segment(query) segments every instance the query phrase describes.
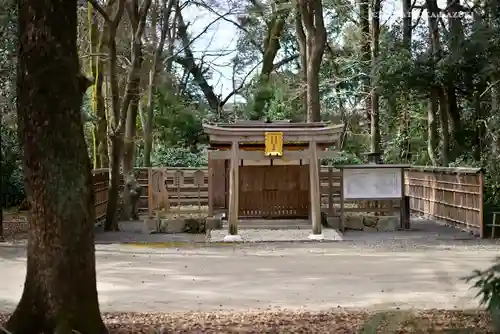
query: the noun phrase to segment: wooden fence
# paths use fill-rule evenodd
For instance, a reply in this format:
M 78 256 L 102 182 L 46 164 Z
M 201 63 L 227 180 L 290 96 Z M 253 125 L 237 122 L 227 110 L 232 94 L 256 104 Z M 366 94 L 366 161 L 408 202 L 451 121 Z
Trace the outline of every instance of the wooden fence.
M 462 168 L 432 167 L 412 167 L 406 173 L 405 181 L 406 185 L 406 195 L 410 197 L 410 207 L 412 211 L 438 219 L 465 228 L 470 228 L 479 230 L 481 237 L 485 237 L 484 216 L 484 175 L 480 169 Z
M 164 202 L 158 205 L 169 210 L 181 209 L 179 207 L 193 207 L 193 211 L 198 211 L 200 205 L 206 207 L 208 204 L 208 177 L 206 168 L 153 168 L 153 172 L 161 170 L 166 174 L 166 191 L 168 195 Z M 107 200 L 108 180 L 108 169 L 98 169 L 93 171 L 94 183 L 96 214 L 97 220 L 101 220 L 105 217 Z M 148 172 L 148 168 L 136 168 L 135 173 L 136 179 L 143 190 L 141 194 L 138 207 L 140 213 L 150 212 L 153 208 L 148 203 L 153 202 L 151 197 L 156 195 L 148 185 L 152 184 L 153 188 L 157 188 L 159 185 L 153 183 Z M 198 170 L 203 173 L 203 184 L 199 188 L 195 183 L 195 176 Z M 182 179 L 179 185 L 174 184 L 179 172 L 182 172 Z M 121 191 L 123 185 L 123 178 L 120 182 Z M 185 212 L 191 210 L 182 210 Z
M 482 236 L 484 232 L 483 221 L 483 173 L 478 169 L 450 168 L 412 167 L 405 174 L 406 195 L 410 200 L 410 210 L 414 212 L 465 227 L 479 229 Z M 162 168 L 166 182 L 166 197 L 161 206 L 168 210 L 174 210 L 189 206 L 195 211 L 199 211 L 199 205 L 206 207 L 209 201 L 208 176 L 208 171 L 206 167 L 199 168 Z M 332 167 L 322 166 L 320 171 L 321 193 L 321 209 L 331 215 L 338 215 L 340 208 L 340 172 Z M 344 212 L 368 212 L 383 215 L 400 207 L 399 201 L 346 201 Z M 108 173 L 107 169 L 94 170 L 94 186 L 96 194 L 96 215 L 98 219 L 103 219 L 106 210 Z M 154 192 L 147 186 L 154 183 L 150 178 L 147 168 L 136 168 L 136 175 L 138 182 L 147 191 L 143 191 L 139 205 L 139 211 L 151 213 L 152 207 L 147 203 L 153 203 Z M 203 181 L 196 181 L 196 177 L 199 173 L 203 173 Z M 182 174 L 182 180 L 177 179 Z M 155 167 L 154 171 L 161 170 Z M 159 206 L 156 200 L 155 206 Z

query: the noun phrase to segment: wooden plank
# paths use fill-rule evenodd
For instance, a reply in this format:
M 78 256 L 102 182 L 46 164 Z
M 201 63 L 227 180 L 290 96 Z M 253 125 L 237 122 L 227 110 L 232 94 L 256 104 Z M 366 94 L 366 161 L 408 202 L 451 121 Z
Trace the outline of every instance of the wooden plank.
M 212 152 L 208 152 L 208 188 L 209 190 L 208 197 L 209 215 L 211 216 L 213 215 L 214 207 L 214 189 L 215 191 L 214 182 L 214 162 L 212 159 Z
M 310 144 L 310 154 L 309 169 L 310 185 L 311 207 L 311 211 L 312 233 L 315 235 L 320 235 L 322 232 L 321 218 L 320 195 L 320 186 L 319 169 L 318 162 L 316 141 L 313 140 Z
M 334 195 L 333 186 L 333 169 L 334 168 L 330 167 L 328 169 L 328 200 L 329 210 L 329 214 L 332 215 L 334 214 L 333 201 L 333 193 Z M 320 193 L 322 193 L 321 189 L 321 183 L 320 186 Z
M 230 153 L 231 153 L 230 163 L 229 200 L 228 225 L 228 235 L 238 235 L 238 225 L 239 205 L 238 201 L 239 193 L 239 157 L 238 153 L 239 149 L 239 145 L 237 141 L 233 141 L 232 144 Z
M 449 170 L 437 168 L 413 168 L 405 172 L 405 191 L 410 198 L 411 210 L 431 215 L 452 222 L 483 229 L 483 187 L 480 176 L 480 172 L 476 170 Z M 185 183 L 180 189 L 181 205 L 196 205 L 199 199 L 204 203 L 208 203 L 212 186 L 208 184 L 210 176 L 206 167 L 200 168 L 167 168 L 167 179 L 168 189 L 171 193 L 178 189 L 173 186 L 173 178 L 175 171 L 179 170 L 183 171 Z M 323 166 L 319 170 L 321 207 L 326 209 L 330 213 L 341 206 L 341 172 L 333 167 Z M 290 212 L 289 206 L 298 201 L 301 195 L 297 192 L 288 194 L 289 201 L 277 196 L 282 196 L 274 192 L 270 192 L 267 196 L 273 203 L 266 202 L 264 196 L 249 198 L 249 210 L 254 213 L 251 208 L 252 202 L 258 200 L 263 211 L 276 210 L 277 214 L 286 214 Z M 93 170 L 93 184 L 95 195 L 96 217 L 104 217 L 107 201 L 108 169 Z M 345 201 L 345 212 L 383 212 L 399 206 L 384 202 L 378 203 L 377 207 L 373 207 L 374 202 L 364 201 Z M 227 163 L 223 160 L 213 160 L 221 165 L 220 177 L 216 180 L 220 186 L 213 185 L 214 191 L 219 188 L 218 203 L 213 206 L 220 210 L 228 207 L 224 204 L 227 199 L 226 180 L 223 166 Z M 148 168 L 138 168 L 135 173 L 140 184 L 149 191 L 141 198 L 140 210 L 149 210 L 148 203 L 150 184 Z M 193 185 L 194 180 L 193 176 L 197 170 L 201 170 L 205 174 L 204 185 L 200 190 L 200 196 L 198 196 L 198 188 Z M 293 178 L 289 179 L 285 176 L 286 180 L 276 185 L 281 187 L 294 182 Z M 277 174 L 272 177 L 283 178 L 282 172 L 274 170 Z M 170 197 L 175 203 L 178 198 L 170 193 Z M 124 181 L 120 180 L 120 192 Z M 264 152 L 254 151 L 254 154 Z

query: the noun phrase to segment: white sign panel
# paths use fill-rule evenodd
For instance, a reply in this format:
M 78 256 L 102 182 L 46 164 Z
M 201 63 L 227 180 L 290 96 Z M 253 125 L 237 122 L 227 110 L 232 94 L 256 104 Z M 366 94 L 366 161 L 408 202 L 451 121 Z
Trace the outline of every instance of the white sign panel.
M 402 198 L 402 191 L 401 168 L 364 168 L 362 169 L 344 169 L 343 174 L 343 183 L 344 199 L 379 199 Z

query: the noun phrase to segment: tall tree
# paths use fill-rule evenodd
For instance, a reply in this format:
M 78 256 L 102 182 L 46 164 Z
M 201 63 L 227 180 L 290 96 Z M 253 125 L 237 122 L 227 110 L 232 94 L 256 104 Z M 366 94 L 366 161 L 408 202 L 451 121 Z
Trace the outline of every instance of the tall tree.
M 378 64 L 379 50 L 380 22 L 381 0 L 372 0 L 372 8 L 371 43 L 372 44 L 371 51 L 372 51 L 371 58 L 372 63 L 371 70 L 371 123 L 371 153 L 377 153 L 380 151 L 380 141 L 381 139 L 379 121 L 379 101 L 378 73 Z
M 300 15 L 305 32 L 306 42 L 306 54 L 307 72 L 306 76 L 307 86 L 307 122 L 317 122 L 321 120 L 320 107 L 319 78 L 319 72 L 326 44 L 326 33 L 323 16 L 323 5 L 321 0 L 298 0 L 299 5 Z
M 401 139 L 399 150 L 399 157 L 407 163 L 410 156 L 409 124 L 409 114 L 408 109 L 406 106 L 410 99 L 410 91 L 408 83 L 406 81 L 403 86 L 402 94 L 402 98 L 404 102 L 404 106 L 401 111 L 401 116 L 399 122 L 399 135 Z M 402 0 L 403 30 L 403 47 L 406 52 L 405 57 L 410 58 L 411 57 L 412 47 L 412 7 L 411 0 Z
M 18 0 L 20 41 L 18 51 L 17 90 L 18 129 L 24 152 L 25 185 L 31 209 L 26 278 L 21 300 L 6 326 L 9 331 L 16 334 L 33 333 L 107 333 L 100 315 L 96 286 L 94 231 L 95 212 L 91 176 L 91 164 L 85 143 L 81 109 L 83 96 L 91 82 L 81 74 L 77 51 L 77 0 Z
M 429 157 L 433 164 L 434 165 L 438 165 L 437 151 L 439 142 L 438 131 L 438 122 L 437 120 L 440 103 L 440 97 L 442 94 L 442 88 L 436 81 L 436 66 L 440 56 L 441 49 L 440 44 L 438 20 L 439 11 L 436 0 L 426 0 L 426 4 L 428 13 L 428 19 L 430 47 L 430 52 L 433 57 L 432 68 L 432 81 L 430 85 L 430 92 L 428 112 L 428 151 Z
M 123 192 L 124 211 L 125 219 L 138 219 L 138 214 L 135 209 L 134 200 L 137 199 L 137 193 L 131 194 L 138 191 L 139 187 L 133 171 L 133 165 L 135 150 L 135 138 L 137 125 L 137 120 L 140 98 L 141 70 L 143 62 L 143 45 L 142 41 L 145 29 L 147 16 L 152 0 L 144 0 L 139 7 L 139 0 L 129 0 L 126 5 L 126 11 L 132 27 L 131 42 L 132 40 L 131 61 L 131 66 L 128 75 L 125 94 L 122 107 L 128 109 L 123 111 L 126 115 L 123 151 L 123 174 L 125 185 Z
M 175 27 L 174 27 L 176 20 L 170 25 L 169 19 L 171 15 L 173 7 L 177 2 L 176 0 L 160 0 L 160 5 L 152 11 L 151 20 L 152 40 L 154 51 L 151 68 L 149 74 L 149 80 L 147 90 L 147 99 L 146 112 L 140 109 L 140 117 L 144 135 L 144 165 L 151 168 L 151 158 L 153 138 L 154 97 L 157 81 L 157 77 L 160 72 L 163 59 L 165 45 L 168 37 L 168 41 L 167 56 L 171 57 L 173 51 Z M 167 71 L 169 76 L 172 62 L 171 59 L 167 59 L 168 65 Z M 157 35 L 158 23 L 160 27 L 160 37 L 158 41 Z M 161 14 L 160 16 L 157 9 L 161 9 Z M 158 22 L 158 17 L 162 18 Z
M 360 50 L 361 54 L 362 68 L 364 69 L 369 69 L 371 65 L 370 38 L 369 4 L 368 0 L 357 0 L 358 4 L 360 30 L 361 34 L 360 41 Z M 368 125 L 371 123 L 371 97 L 370 78 L 369 71 L 367 70 L 366 71 L 362 78 L 363 84 L 363 90 L 364 108 L 366 121 Z

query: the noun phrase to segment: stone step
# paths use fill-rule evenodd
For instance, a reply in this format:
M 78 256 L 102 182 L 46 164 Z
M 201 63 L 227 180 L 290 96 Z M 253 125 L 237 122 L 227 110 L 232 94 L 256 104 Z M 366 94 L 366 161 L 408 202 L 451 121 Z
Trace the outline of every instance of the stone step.
M 244 226 L 238 226 L 238 229 L 243 230 L 311 230 L 311 226 L 286 226 L 266 225 L 256 225 L 248 226 L 242 225 Z M 229 226 L 223 226 L 222 229 L 227 231 L 228 227 Z
M 306 220 L 272 220 L 256 219 L 254 220 L 241 220 L 238 225 L 238 228 L 243 229 L 293 229 L 308 230 L 312 228 L 311 223 Z M 223 230 L 228 228 L 228 222 L 223 220 L 222 226 Z

